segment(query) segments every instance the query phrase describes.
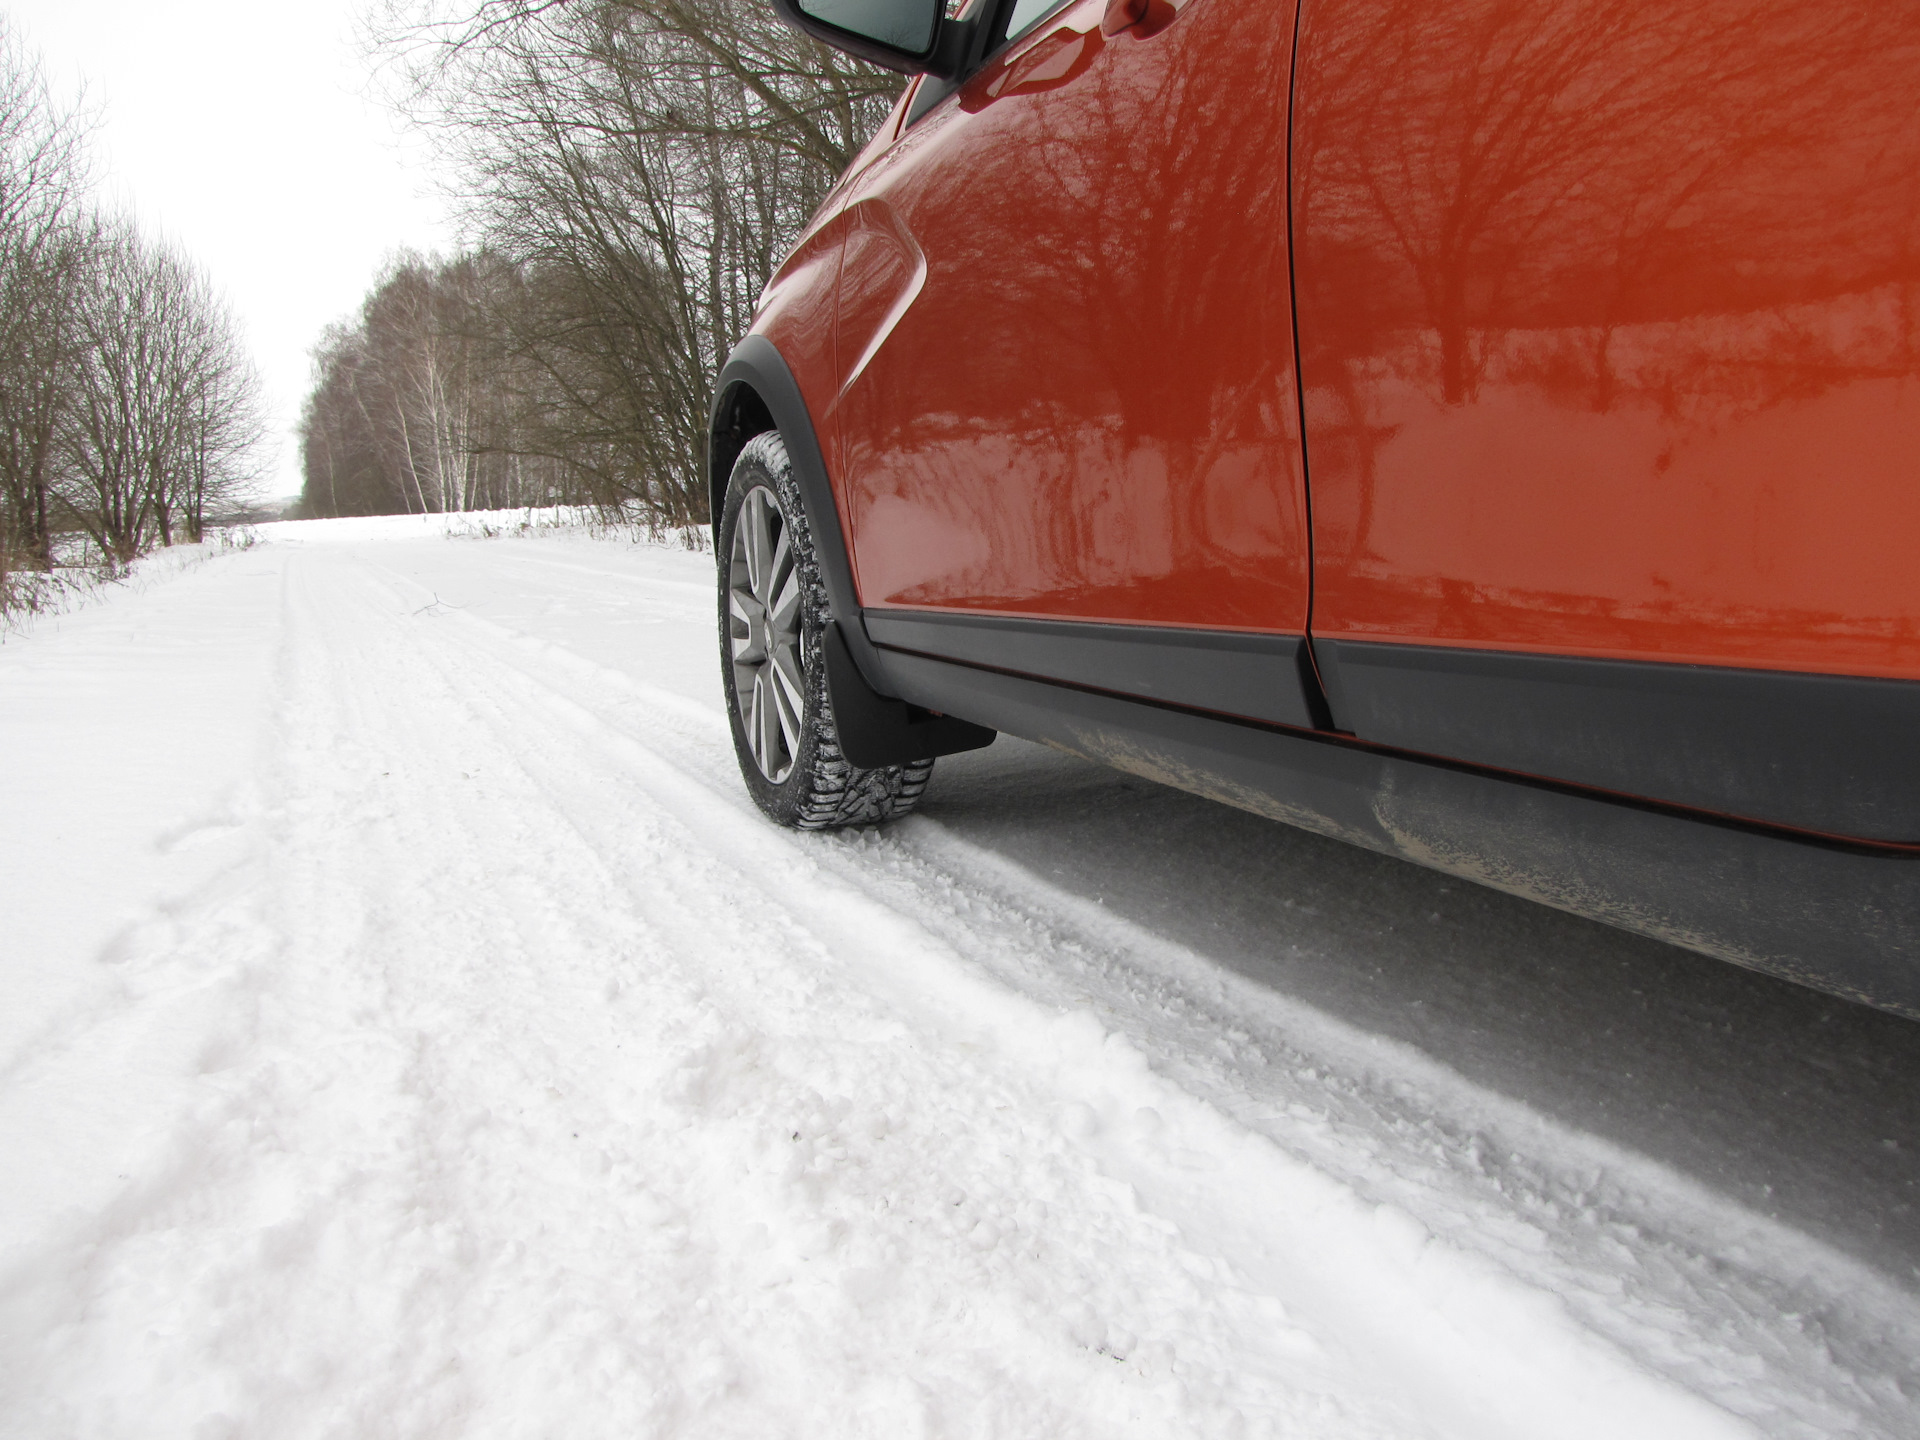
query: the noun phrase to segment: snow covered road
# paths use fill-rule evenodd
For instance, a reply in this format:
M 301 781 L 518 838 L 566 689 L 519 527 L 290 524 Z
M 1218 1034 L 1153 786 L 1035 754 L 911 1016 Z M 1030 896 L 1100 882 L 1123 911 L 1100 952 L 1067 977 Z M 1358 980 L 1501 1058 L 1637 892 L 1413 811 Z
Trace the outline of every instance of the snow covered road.
M 921 815 L 884 832 L 796 836 L 765 825 L 739 787 L 717 694 L 709 557 L 569 535 L 461 541 L 409 520 L 304 524 L 0 645 L 6 1012 L 0 1025 L 0 1434 L 28 1436 L 736 1436 L 1891 1437 L 1920 1433 L 1919 1029 L 1012 742 L 941 763 Z

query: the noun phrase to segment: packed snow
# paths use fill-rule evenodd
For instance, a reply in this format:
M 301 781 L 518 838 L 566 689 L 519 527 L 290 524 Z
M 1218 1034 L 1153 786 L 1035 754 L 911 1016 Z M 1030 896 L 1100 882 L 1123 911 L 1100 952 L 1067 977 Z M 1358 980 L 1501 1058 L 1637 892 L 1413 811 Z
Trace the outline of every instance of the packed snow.
M 1 642 L 0 1101 L 0 1434 L 23 1437 L 1185 1437 L 1893 1437 L 1920 1434 L 1919 1027 L 1222 809 L 1011 739 L 940 764 L 920 814 L 886 830 L 796 835 L 763 822 L 740 785 L 719 695 L 710 554 L 506 518 L 397 518 L 268 525 L 256 547 L 166 563 Z

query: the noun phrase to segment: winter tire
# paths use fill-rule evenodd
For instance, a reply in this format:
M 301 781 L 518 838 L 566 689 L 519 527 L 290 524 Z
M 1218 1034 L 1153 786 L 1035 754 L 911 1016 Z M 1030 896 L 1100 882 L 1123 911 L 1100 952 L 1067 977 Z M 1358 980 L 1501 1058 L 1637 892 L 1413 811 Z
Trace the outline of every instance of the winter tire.
M 723 680 L 736 755 L 748 789 L 764 814 L 784 825 L 806 829 L 876 823 L 909 814 L 924 790 L 934 762 L 929 759 L 865 770 L 852 767 L 842 755 L 828 689 L 822 636 L 832 621 L 802 501 L 784 443 L 777 432 L 764 432 L 747 443 L 732 470 L 717 539 L 719 626 Z

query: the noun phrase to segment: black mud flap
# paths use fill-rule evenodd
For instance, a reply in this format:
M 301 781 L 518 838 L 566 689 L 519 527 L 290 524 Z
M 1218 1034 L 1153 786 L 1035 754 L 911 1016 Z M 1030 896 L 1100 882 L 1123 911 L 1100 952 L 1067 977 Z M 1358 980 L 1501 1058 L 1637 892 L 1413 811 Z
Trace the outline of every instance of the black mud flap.
M 850 763 L 862 769 L 872 769 L 981 748 L 993 743 L 997 731 L 878 695 L 865 680 L 852 659 L 838 623 L 828 624 L 823 637 L 829 693 L 842 753 Z

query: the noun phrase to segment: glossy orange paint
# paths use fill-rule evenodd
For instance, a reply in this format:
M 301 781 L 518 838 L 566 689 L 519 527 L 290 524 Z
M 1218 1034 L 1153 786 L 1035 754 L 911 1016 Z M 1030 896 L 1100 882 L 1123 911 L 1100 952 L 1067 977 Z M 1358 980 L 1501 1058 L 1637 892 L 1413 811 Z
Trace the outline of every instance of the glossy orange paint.
M 824 208 L 771 278 L 757 306 L 751 331 L 766 337 L 782 355 L 794 377 L 811 415 L 825 415 L 838 389 L 834 347 L 835 310 L 842 251 L 849 222 L 837 211 Z M 830 437 L 823 431 L 819 438 L 824 448 Z
M 1079 0 L 1037 26 L 897 139 L 887 135 L 843 186 L 827 227 L 843 235 L 834 384 L 802 383 L 828 441 L 862 603 L 1173 625 L 1301 632 L 1307 611 L 1306 513 L 1299 451 L 1286 242 L 1285 135 L 1292 7 L 1189 0 L 1150 33 L 1101 34 L 1107 0 Z
M 1294 141 L 1297 291 L 1314 525 L 1316 635 L 1800 671 L 1920 678 L 1920 37 L 1920 8 L 1868 0 L 1304 0 Z
M 835 352 L 836 313 L 845 240 L 858 221 L 848 213 L 847 195 L 857 176 L 897 138 L 915 87 L 905 86 L 890 115 L 840 178 L 764 288 L 755 309 L 751 331 L 769 339 L 787 362 L 811 414 L 817 417 L 830 414 L 837 395 L 840 372 Z M 833 426 L 824 426 L 817 437 L 835 474 L 839 473 Z

